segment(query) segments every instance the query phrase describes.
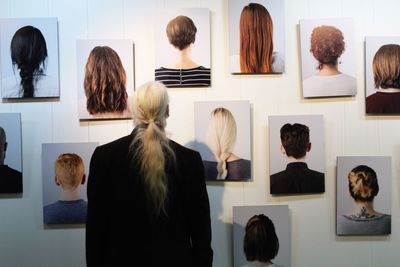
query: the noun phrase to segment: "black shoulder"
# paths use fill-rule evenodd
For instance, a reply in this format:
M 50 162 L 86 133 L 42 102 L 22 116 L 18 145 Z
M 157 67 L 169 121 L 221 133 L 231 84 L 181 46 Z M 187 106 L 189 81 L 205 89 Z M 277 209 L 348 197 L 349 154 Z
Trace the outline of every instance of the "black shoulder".
M 200 153 L 196 151 L 183 146 L 179 144 L 174 141 L 170 140 L 170 143 L 171 147 L 175 153 L 176 157 L 183 158 L 181 159 L 191 160 L 199 158 L 201 159 Z

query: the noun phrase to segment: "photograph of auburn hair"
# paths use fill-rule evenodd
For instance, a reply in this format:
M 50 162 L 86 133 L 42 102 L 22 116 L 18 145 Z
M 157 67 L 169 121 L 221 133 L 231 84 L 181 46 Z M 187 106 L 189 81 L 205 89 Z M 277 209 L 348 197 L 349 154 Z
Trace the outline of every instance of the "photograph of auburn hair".
M 284 1 L 271 0 L 259 1 L 235 0 L 229 0 L 229 49 L 230 71 L 234 74 L 279 74 L 284 72 L 285 68 L 285 60 L 284 56 L 285 48 L 285 25 L 284 12 L 285 10 Z
M 242 73 L 265 73 L 272 72 L 273 34 L 273 24 L 271 16 L 267 9 L 263 5 L 255 3 L 251 3 L 243 8 L 240 18 L 240 68 Z
M 302 19 L 299 24 L 300 28 L 302 75 L 303 98 L 326 97 L 354 96 L 357 92 L 357 86 L 354 43 L 354 24 L 352 19 Z
M 86 66 L 85 72 L 84 85 L 85 94 L 87 99 L 87 109 L 90 114 L 114 112 L 117 113 L 122 113 L 127 107 L 127 100 L 128 96 L 126 90 L 126 74 L 121 61 L 117 53 L 111 48 L 107 46 L 96 46 L 90 53 Z

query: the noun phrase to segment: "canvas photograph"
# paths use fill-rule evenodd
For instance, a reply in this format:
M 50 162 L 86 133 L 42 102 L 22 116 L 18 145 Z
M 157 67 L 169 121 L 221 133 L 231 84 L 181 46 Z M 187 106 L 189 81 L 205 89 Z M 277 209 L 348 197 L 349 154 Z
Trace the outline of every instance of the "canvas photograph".
M 290 252 L 291 244 L 289 214 L 289 210 L 287 205 L 266 205 L 262 206 L 233 206 L 233 247 L 234 267 L 260 267 L 264 266 L 285 267 L 290 267 Z
M 42 168 L 43 190 L 43 221 L 45 225 L 85 224 L 87 211 L 87 199 L 86 190 L 87 180 L 89 173 L 89 166 L 91 157 L 98 143 L 49 143 L 47 144 L 42 144 Z
M 310 98 L 337 97 L 348 96 L 355 96 L 357 93 L 356 68 L 356 54 L 354 36 L 354 23 L 352 19 L 304 19 L 299 22 L 300 30 L 301 62 L 302 70 L 302 78 L 303 98 Z
M 285 14 L 284 7 L 285 1 L 281 0 L 256 0 L 252 1 L 242 0 L 228 0 L 229 16 L 229 46 L 230 72 L 233 74 L 282 74 L 285 70 Z
M 376 115 L 396 115 L 400 114 L 400 42 L 400 37 L 371 37 L 365 37 L 365 78 L 366 112 L 367 114 Z
M 312 194 L 325 193 L 325 142 L 324 123 L 322 115 L 295 115 L 293 116 L 269 116 L 269 144 L 270 166 L 269 170 L 270 180 L 270 193 L 274 195 Z
M 337 158 L 337 166 L 336 227 L 336 234 L 340 236 L 351 235 L 387 235 L 391 234 L 391 193 L 392 184 L 391 157 L 383 156 L 345 156 Z
M 167 87 L 177 88 L 184 87 L 211 87 L 211 41 L 210 10 L 205 8 L 188 8 L 184 9 L 165 9 L 157 11 L 154 31 L 155 39 L 155 80 L 161 82 Z
M 5 19 L 0 19 L 0 37 L 1 41 L 0 54 L 2 98 L 7 99 L 57 98 L 60 96 L 59 83 L 59 67 L 58 44 L 58 29 L 57 18 L 9 18 Z
M 0 113 L 0 194 L 18 194 L 23 192 L 22 155 L 22 144 L 21 121 L 21 117 L 20 113 Z
M 247 101 L 209 101 L 207 102 L 195 102 L 195 149 L 200 152 L 203 161 L 205 172 L 205 179 L 208 181 L 245 181 L 251 179 L 251 140 L 250 103 Z
M 131 100 L 134 90 L 134 45 L 132 40 L 111 40 L 77 40 L 77 62 L 78 116 L 81 121 L 94 120 L 104 120 L 129 119 L 132 117 L 130 107 Z

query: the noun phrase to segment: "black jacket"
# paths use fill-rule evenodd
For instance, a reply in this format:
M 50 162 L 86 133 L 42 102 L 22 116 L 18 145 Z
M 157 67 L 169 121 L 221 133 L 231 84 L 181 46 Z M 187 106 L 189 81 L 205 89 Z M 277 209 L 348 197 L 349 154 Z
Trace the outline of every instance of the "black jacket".
M 169 192 L 166 209 L 168 215 L 154 216 L 143 189 L 142 179 L 129 151 L 131 141 L 135 133 L 135 129 L 132 134 L 102 146 L 97 147 L 91 159 L 87 190 L 88 200 L 88 208 L 86 230 L 86 254 L 87 266 L 91 267 L 106 266 L 141 266 L 158 267 L 162 266 L 211 267 L 213 255 L 211 247 L 211 230 L 209 202 L 204 179 L 203 165 L 199 153 L 186 148 L 172 141 L 169 142 L 176 156 L 175 167 L 171 165 L 166 170 L 169 180 L 168 188 Z
M 309 169 L 306 163 L 302 162 L 295 162 L 287 164 L 286 170 L 280 172 L 275 174 L 271 175 L 270 180 L 270 188 L 271 194 L 294 194 L 317 193 L 323 193 L 325 190 L 324 177 L 324 173 Z

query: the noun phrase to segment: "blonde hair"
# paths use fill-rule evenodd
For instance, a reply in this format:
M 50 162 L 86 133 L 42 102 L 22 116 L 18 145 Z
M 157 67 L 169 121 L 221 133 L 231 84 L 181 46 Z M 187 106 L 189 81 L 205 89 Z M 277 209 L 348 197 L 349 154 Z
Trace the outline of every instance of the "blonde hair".
M 232 114 L 230 111 L 222 107 L 218 107 L 211 112 L 211 117 L 208 128 L 207 133 L 207 142 L 214 154 L 217 161 L 217 170 L 218 172 L 217 179 L 220 180 L 226 179 L 228 173 L 226 166 L 226 161 L 232 153 L 235 144 L 236 138 L 236 134 L 237 130 L 236 123 Z
M 371 168 L 365 165 L 359 165 L 351 170 L 351 171 L 348 175 L 349 186 L 349 190 L 351 195 L 355 201 L 368 202 L 372 201 L 379 191 L 379 187 L 376 172 Z
M 60 155 L 55 162 L 54 166 L 55 170 L 55 174 L 57 182 L 59 183 L 64 190 L 74 190 L 81 184 L 84 173 L 84 164 L 82 159 L 79 155 L 72 153 L 65 153 Z
M 145 84 L 135 91 L 133 98 L 133 118 L 137 131 L 135 136 L 131 144 L 131 149 L 134 154 L 134 159 L 138 162 L 140 171 L 143 176 L 146 192 L 153 205 L 157 213 L 165 212 L 165 205 L 168 194 L 168 178 L 165 171 L 165 167 L 169 160 L 174 160 L 174 153 L 169 144 L 169 140 L 165 134 L 166 119 L 168 116 L 168 108 L 169 100 L 167 91 L 165 86 L 158 82 L 150 82 Z

